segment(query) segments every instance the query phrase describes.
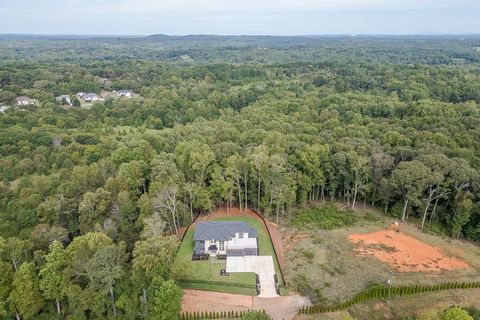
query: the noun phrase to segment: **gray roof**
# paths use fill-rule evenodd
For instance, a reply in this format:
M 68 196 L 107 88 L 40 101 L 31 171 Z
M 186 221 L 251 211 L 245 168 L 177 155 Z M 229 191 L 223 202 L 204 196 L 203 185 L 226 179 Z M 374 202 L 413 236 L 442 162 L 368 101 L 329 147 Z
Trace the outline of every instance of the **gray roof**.
M 248 223 L 239 221 L 207 221 L 205 222 L 201 222 L 196 224 L 195 228 L 194 241 L 209 240 L 227 241 L 235 237 L 235 233 L 248 233 L 250 238 L 257 238 L 258 236 L 257 229 L 249 227 Z
M 92 98 L 97 97 L 97 94 L 93 93 L 88 93 L 83 97 L 88 98 Z

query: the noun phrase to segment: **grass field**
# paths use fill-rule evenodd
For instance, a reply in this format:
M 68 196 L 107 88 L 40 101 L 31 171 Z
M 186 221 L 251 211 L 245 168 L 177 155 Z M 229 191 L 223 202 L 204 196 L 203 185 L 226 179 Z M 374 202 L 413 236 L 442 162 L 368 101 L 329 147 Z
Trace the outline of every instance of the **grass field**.
M 456 240 L 446 239 L 423 233 L 414 226 L 407 224 L 400 226 L 403 232 L 421 241 L 441 249 L 446 255 L 456 257 L 467 262 L 473 268 L 462 270 L 435 272 L 437 273 L 415 272 L 401 273 L 372 256 L 359 256 L 354 253 L 355 246 L 348 240 L 348 236 L 353 233 L 366 233 L 387 229 L 392 219 L 373 209 L 361 208 L 353 212 L 359 216 L 354 224 L 330 230 L 301 228 L 290 225 L 282 229 L 284 240 L 286 266 L 284 270 L 287 283 L 294 289 L 310 295 L 313 303 L 319 303 L 327 301 L 343 301 L 372 286 L 379 284 L 385 285 L 388 279 L 392 279 L 394 285 L 405 285 L 421 283 L 428 284 L 453 281 L 480 281 L 480 275 L 477 270 L 480 266 L 480 251 L 476 245 Z
M 177 264 L 182 262 L 190 265 L 192 272 L 188 275 L 188 279 L 205 281 L 222 282 L 226 283 L 226 285 L 213 284 L 183 283 L 184 288 L 196 289 L 200 289 L 213 291 L 251 295 L 255 293 L 255 289 L 245 288 L 228 284 L 239 284 L 250 285 L 254 288 L 256 284 L 255 273 L 232 273 L 228 276 L 220 276 L 220 269 L 226 269 L 226 261 L 217 260 L 215 263 L 208 261 L 191 261 L 194 244 L 193 240 L 194 230 L 192 226 L 187 232 L 177 254 L 173 267 Z M 258 239 L 259 255 L 270 255 L 273 257 L 276 273 L 280 275 L 278 262 L 274 252 L 272 244 L 266 231 L 261 221 L 252 217 L 240 217 L 220 217 L 215 220 L 230 221 L 245 221 L 252 227 L 257 228 L 259 236 Z M 281 283 L 281 278 L 279 275 L 278 279 Z

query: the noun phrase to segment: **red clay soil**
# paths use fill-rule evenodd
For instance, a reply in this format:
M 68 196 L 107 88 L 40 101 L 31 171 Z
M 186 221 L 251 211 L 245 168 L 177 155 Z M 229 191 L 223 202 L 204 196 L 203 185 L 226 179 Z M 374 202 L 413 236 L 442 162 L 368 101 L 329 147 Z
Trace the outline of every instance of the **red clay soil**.
M 252 217 L 260 221 L 261 220 L 256 213 L 249 209 L 240 211 L 240 209 L 236 207 L 228 209 L 228 211 L 225 209 L 218 209 L 207 215 L 200 215 L 196 221 L 205 221 L 214 220 L 223 217 L 248 216 Z M 278 260 L 280 264 L 281 268 L 284 268 L 284 253 L 281 234 L 280 230 L 278 225 L 265 219 L 268 229 L 270 233 L 272 242 L 275 248 Z
M 392 230 L 387 230 L 364 234 L 355 234 L 349 235 L 349 239 L 357 245 L 356 253 L 362 255 L 372 255 L 383 262 L 387 263 L 396 269 L 400 272 L 438 272 L 446 270 L 466 269 L 470 266 L 465 262 L 457 258 L 447 256 L 442 252 L 440 248 L 429 245 L 403 233 Z
M 291 319 L 296 315 L 300 307 L 310 305 L 309 299 L 296 295 L 284 296 L 272 298 L 262 298 L 243 295 L 214 292 L 195 290 L 184 290 L 184 294 L 182 304 L 182 312 L 189 312 L 221 311 L 240 311 L 252 309 L 265 310 L 274 320 Z
M 184 235 L 187 230 L 187 227 L 182 227 L 178 229 L 178 235 L 179 239 L 182 239 Z

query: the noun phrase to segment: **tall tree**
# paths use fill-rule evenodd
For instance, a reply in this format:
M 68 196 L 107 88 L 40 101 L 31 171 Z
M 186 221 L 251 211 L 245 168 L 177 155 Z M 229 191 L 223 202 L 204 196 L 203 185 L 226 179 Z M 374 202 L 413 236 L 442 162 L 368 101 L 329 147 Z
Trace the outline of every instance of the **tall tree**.
M 164 275 L 169 273 L 178 245 L 178 238 L 175 236 L 162 237 L 164 236 L 154 236 L 136 242 L 133 252 L 132 268 L 134 277 L 138 280 L 142 287 L 142 294 L 141 301 L 144 305 L 144 317 L 146 317 L 148 313 L 147 309 L 148 299 L 147 289 L 151 284 L 155 276 L 159 274 L 159 273 Z
M 20 239 L 16 237 L 11 237 L 6 240 L 4 251 L 7 258 L 12 264 L 12 265 L 17 273 L 21 264 L 24 261 L 28 258 L 29 253 L 31 249 L 31 243 L 27 240 Z
M 448 194 L 449 190 L 446 181 L 445 181 L 450 169 L 449 169 L 452 164 L 450 160 L 445 155 L 441 154 L 429 154 L 425 155 L 421 155 L 416 159 L 425 164 L 426 167 L 430 169 L 430 174 L 426 181 L 427 191 L 427 196 L 425 208 L 422 219 L 421 227 L 423 229 L 429 209 L 431 204 L 435 199 L 435 204 L 442 197 Z
M 11 292 L 10 295 L 10 299 L 12 302 L 17 313 L 17 318 L 23 317 L 25 319 L 33 319 L 40 311 L 44 305 L 44 301 L 40 291 L 38 276 L 33 263 L 23 263 L 15 274 Z
M 179 318 L 179 314 L 181 305 L 182 294 L 183 296 L 182 290 L 175 284 L 173 280 L 169 280 L 165 281 L 161 280 L 157 280 L 155 284 L 152 288 L 153 293 L 152 298 L 149 302 L 149 319 L 162 320 L 174 320 Z
M 467 192 L 463 192 L 458 194 L 454 202 L 454 214 L 451 220 L 452 235 L 459 239 L 459 235 L 460 236 L 463 226 L 467 223 L 471 216 L 473 207 L 473 203 L 469 196 Z
M 85 271 L 86 271 L 90 278 L 90 284 L 93 288 L 97 288 L 102 291 L 106 291 L 110 295 L 113 314 L 116 318 L 117 314 L 114 291 L 115 283 L 123 277 L 125 273 L 124 268 L 124 264 L 126 259 L 125 250 L 125 246 L 124 242 L 119 244 L 110 244 L 98 249 L 90 259 L 86 263 Z
M 268 160 L 269 156 L 268 149 L 265 145 L 260 145 L 254 149 L 250 156 L 250 162 L 251 160 L 253 170 L 255 170 L 255 175 L 257 182 L 257 199 L 256 207 L 258 211 L 260 208 L 260 202 L 262 181 L 264 180 L 264 176 L 268 168 Z
M 422 194 L 425 189 L 428 180 L 430 176 L 430 170 L 421 162 L 417 160 L 412 160 L 414 161 L 401 162 L 392 173 L 392 182 L 401 192 L 404 202 L 401 220 L 405 221 L 407 215 L 407 211 L 409 203 L 418 205 Z
M 349 165 L 353 175 L 353 193 L 352 208 L 355 208 L 356 201 L 359 188 L 365 184 L 369 177 L 369 169 L 370 169 L 368 160 L 366 157 L 359 154 L 355 152 L 349 152 L 348 157 Z
M 115 305 L 114 286 L 116 282 L 124 275 L 125 247 L 124 243 L 113 244 L 112 240 L 104 234 L 100 233 L 87 233 L 87 234 L 77 237 L 70 243 L 66 250 L 68 258 L 68 265 L 65 270 L 66 274 L 74 284 L 73 288 L 79 293 L 73 295 L 69 295 L 72 304 L 76 304 L 88 309 L 95 310 L 95 312 L 102 312 L 106 297 L 109 296 L 113 315 L 117 313 Z M 77 299 L 84 299 L 84 295 L 96 302 L 93 306 L 86 305 Z M 97 300 L 91 298 L 97 295 Z
M 61 312 L 60 302 L 66 295 L 69 284 L 69 280 L 64 271 L 68 263 L 68 259 L 62 244 L 56 241 L 50 245 L 50 251 L 45 257 L 46 262 L 45 263 L 40 270 L 39 274 L 40 278 L 40 288 L 46 298 L 55 301 L 57 312 L 60 317 Z
M 7 318 L 12 315 L 10 315 L 9 301 L 8 300 L 12 285 L 14 275 L 13 268 L 10 264 L 2 261 L 0 261 L 0 318 Z M 1 242 L 1 237 L 0 240 Z

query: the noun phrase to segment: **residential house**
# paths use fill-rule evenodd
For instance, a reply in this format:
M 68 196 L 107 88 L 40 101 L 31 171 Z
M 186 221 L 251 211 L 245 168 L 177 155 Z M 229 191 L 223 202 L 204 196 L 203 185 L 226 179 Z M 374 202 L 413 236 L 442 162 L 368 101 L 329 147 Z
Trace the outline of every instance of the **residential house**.
M 195 225 L 195 233 L 193 239 L 195 243 L 194 248 L 194 255 L 203 255 L 207 254 L 211 256 L 221 255 L 232 256 L 254 256 L 258 255 L 258 231 L 254 228 L 250 228 L 248 223 L 239 221 L 208 221 L 204 222 L 200 222 Z
M 57 97 L 56 96 L 56 101 L 60 103 L 62 105 L 67 105 L 72 106 L 72 103 L 69 95 L 62 95 Z
M 104 99 L 98 96 L 97 94 L 93 93 L 88 93 L 84 95 L 83 99 L 87 102 L 103 101 Z
M 30 104 L 30 98 L 25 96 L 21 96 L 16 98 L 16 105 L 19 106 L 26 106 Z
M 132 96 L 132 92 L 129 90 L 119 90 L 118 89 L 117 94 L 119 97 L 124 97 L 131 98 Z
M 36 99 L 32 99 L 28 97 L 24 96 L 21 96 L 16 98 L 16 105 L 17 107 L 21 107 L 33 105 L 38 105 L 39 103 L 40 102 Z
M 11 108 L 11 106 L 0 105 L 0 113 L 5 113 L 6 111 L 7 110 Z

